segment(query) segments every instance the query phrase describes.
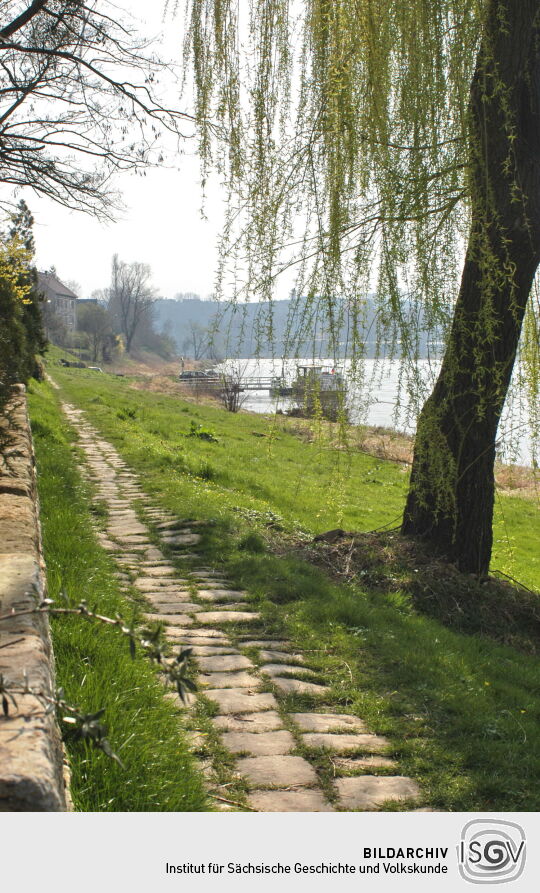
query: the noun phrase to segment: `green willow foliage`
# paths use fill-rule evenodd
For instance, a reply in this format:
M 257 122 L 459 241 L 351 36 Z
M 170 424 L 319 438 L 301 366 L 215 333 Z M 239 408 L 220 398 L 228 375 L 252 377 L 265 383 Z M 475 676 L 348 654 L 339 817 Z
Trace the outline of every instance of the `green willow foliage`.
M 221 248 L 220 284 L 226 295 L 272 302 L 277 276 L 293 263 L 297 268 L 296 295 L 310 295 L 307 304 L 299 299 L 290 319 L 291 353 L 297 335 L 322 319 L 334 337 L 334 353 L 361 358 L 366 293 L 377 292 L 377 337 L 413 361 L 417 356 L 422 328 L 437 342 L 448 331 L 471 220 L 471 161 L 469 95 L 488 5 L 484 0 L 255 0 L 189 0 L 185 52 L 194 74 L 201 152 L 206 172 L 215 165 L 229 187 L 229 210 Z M 527 379 L 532 406 L 538 399 L 538 303 L 532 302 L 522 346 L 522 371 Z M 261 321 L 261 334 L 272 339 L 272 315 Z

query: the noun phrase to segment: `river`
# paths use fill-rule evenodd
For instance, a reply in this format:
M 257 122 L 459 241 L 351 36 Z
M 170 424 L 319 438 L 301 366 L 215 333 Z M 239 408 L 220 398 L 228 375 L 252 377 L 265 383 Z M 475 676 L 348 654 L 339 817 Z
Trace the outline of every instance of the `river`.
M 414 433 L 418 412 L 432 388 L 439 369 L 440 360 L 418 360 L 412 370 L 404 371 L 399 360 L 385 360 L 365 359 L 363 363 L 361 372 L 352 377 L 349 360 L 340 365 L 347 384 L 347 402 L 351 424 L 390 427 L 409 433 Z M 499 428 L 498 457 L 503 461 L 515 464 L 532 465 L 532 446 L 523 399 L 510 398 L 505 406 Z M 223 365 L 232 369 L 243 378 L 256 377 L 283 376 L 286 381 L 291 381 L 295 376 L 298 365 L 311 365 L 314 361 L 309 359 L 301 360 L 241 359 L 225 361 Z M 280 409 L 285 411 L 292 405 L 289 397 L 271 397 L 269 391 L 246 391 L 243 409 L 259 413 L 270 413 Z M 332 366 L 332 360 L 315 360 L 316 364 Z

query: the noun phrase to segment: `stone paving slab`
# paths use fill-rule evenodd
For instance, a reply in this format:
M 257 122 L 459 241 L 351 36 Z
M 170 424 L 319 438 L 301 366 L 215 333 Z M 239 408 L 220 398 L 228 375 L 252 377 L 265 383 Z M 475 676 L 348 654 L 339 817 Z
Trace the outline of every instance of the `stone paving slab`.
M 173 581 L 178 585 L 184 588 L 192 588 L 188 580 L 182 578 L 178 571 L 172 569 L 166 560 L 162 559 L 158 561 L 154 560 L 148 563 L 141 561 L 138 562 L 137 572 L 140 580 L 153 581 L 155 585 L 168 585 Z
M 222 734 L 222 743 L 233 753 L 246 753 L 256 756 L 279 755 L 287 754 L 295 748 L 295 741 L 290 732 L 283 730 L 256 733 L 250 732 L 229 731 Z
M 127 550 L 124 550 L 120 556 L 115 557 L 115 562 L 123 564 L 128 564 L 137 565 L 140 559 L 138 555 Z
M 146 555 L 147 560 L 156 560 L 158 561 L 163 559 L 163 554 L 155 547 L 153 546 L 147 550 Z
M 158 589 L 157 590 L 147 591 L 138 590 L 141 595 L 153 603 L 157 603 L 157 602 L 165 604 L 191 602 L 193 598 L 192 593 L 181 589 L 173 591 L 165 591 Z M 199 605 L 199 609 L 203 610 L 204 606 Z
M 191 573 L 195 576 L 201 577 L 202 578 L 206 577 L 211 578 L 220 578 L 225 579 L 225 574 L 217 568 L 213 567 L 193 567 Z
M 228 597 L 229 596 L 239 599 L 249 597 L 249 593 L 244 590 L 236 590 L 224 587 L 222 588 L 210 588 L 210 587 L 206 590 L 201 590 L 201 592 L 207 592 L 213 595 Z
M 225 638 L 212 638 L 190 637 L 185 630 L 176 630 L 174 627 L 167 630 L 169 637 L 181 640 L 189 647 L 208 647 L 213 649 L 221 647 L 230 653 L 235 651 L 234 646 Z M 212 650 L 209 654 L 217 653 Z
M 262 712 L 226 715 L 219 716 L 212 719 L 212 723 L 217 729 L 225 731 L 258 733 L 272 731 L 283 728 L 283 723 L 281 718 L 278 713 L 272 710 Z
M 237 653 L 234 645 L 227 646 L 193 645 L 192 647 L 193 655 L 197 657 L 216 656 Z
M 177 604 L 182 611 L 182 606 L 189 602 L 192 594 L 181 590 L 174 593 L 164 593 L 159 590 L 155 592 L 144 592 L 144 597 L 151 601 L 155 605 L 172 605 Z M 198 609 L 202 611 L 202 606 L 198 604 Z
M 261 685 L 261 680 L 257 677 L 244 671 L 232 672 L 200 674 L 196 679 L 201 686 L 206 685 L 213 689 L 218 689 L 243 688 L 256 690 Z
M 294 661 L 301 664 L 306 663 L 302 654 L 292 654 L 284 652 L 260 649 L 260 658 L 264 661 L 275 662 L 281 662 Z
M 155 592 L 164 600 L 169 600 L 176 592 L 182 597 L 189 596 L 190 600 L 196 598 L 197 594 L 189 584 L 184 580 L 174 577 L 156 577 L 150 578 L 145 576 L 137 579 L 135 584 L 139 590 L 145 594 L 149 592 Z
M 168 641 L 174 646 L 190 647 L 190 643 L 185 638 L 185 628 L 180 628 L 174 625 L 168 626 L 165 625 L 164 633 Z
M 338 769 L 350 772 L 362 772 L 379 768 L 396 768 L 397 764 L 393 759 L 381 756 L 369 756 L 365 757 L 338 757 L 333 760 L 334 765 Z
M 169 563 L 163 564 L 156 566 L 155 563 L 150 564 L 144 563 L 142 567 L 144 574 L 142 579 L 158 577 L 172 577 L 176 578 L 177 574 L 175 568 Z
M 299 726 L 300 730 L 306 732 L 327 732 L 345 730 L 349 731 L 353 729 L 359 732 L 368 732 L 365 723 L 358 717 L 346 714 L 314 713 L 292 713 L 291 717 L 295 723 Z
M 100 545 L 103 549 L 109 552 L 115 552 L 119 550 L 118 544 L 112 542 L 106 537 L 102 535 L 98 535 L 97 538 Z
M 201 670 L 211 672 L 232 671 L 244 669 L 252 669 L 254 666 L 251 660 L 242 655 L 236 654 L 228 656 L 222 657 L 221 656 L 201 658 L 197 661 Z
M 199 543 L 201 539 L 201 534 L 187 533 L 181 534 L 169 536 L 161 536 L 162 541 L 168 545 L 195 545 Z
M 201 600 L 214 603 L 227 602 L 232 602 L 237 601 L 239 597 L 245 596 L 249 593 L 230 590 L 202 590 L 198 590 L 197 595 Z
M 240 759 L 236 763 L 237 772 L 245 778 L 254 786 L 267 787 L 309 786 L 317 784 L 318 778 L 312 766 L 304 758 L 297 756 L 278 755 L 274 756 L 247 757 Z
M 334 783 L 339 799 L 339 804 L 346 809 L 358 811 L 363 810 L 369 810 L 380 806 L 387 801 L 417 800 L 421 793 L 417 784 L 411 778 L 400 776 L 361 776 L 339 779 Z
M 151 544 L 149 543 L 142 543 L 138 544 L 134 543 L 128 543 L 131 552 L 143 553 L 147 554 Z M 122 548 L 126 545 L 124 542 L 120 542 L 117 537 L 120 547 Z
M 137 518 L 131 518 L 127 516 L 117 516 L 109 512 L 109 517 L 107 526 L 107 530 L 111 535 L 136 533 L 148 536 L 148 529 L 139 522 Z M 137 526 L 137 530 L 133 529 Z
M 156 578 L 144 577 L 139 577 L 134 584 L 139 591 L 144 592 L 163 590 L 164 593 L 169 592 L 169 593 L 178 591 L 185 592 L 190 592 L 189 588 L 181 581 L 176 581 L 171 577 L 160 577 Z
M 154 524 L 158 531 L 169 532 L 185 529 L 187 525 L 186 522 L 176 519 L 163 519 Z M 162 514 L 159 514 L 154 517 L 162 518 Z M 148 512 L 145 514 L 149 514 Z
M 151 546 L 152 544 L 149 538 L 148 532 L 144 527 L 143 533 L 137 534 L 127 534 L 123 532 L 117 533 L 114 537 L 121 545 L 131 545 L 135 546 L 140 545 Z
M 162 621 L 166 624 L 175 624 L 187 626 L 193 623 L 193 618 L 186 614 L 172 614 L 166 615 L 159 613 L 145 613 L 146 620 L 158 621 Z
M 264 693 L 258 693 L 236 689 L 214 689 L 212 690 L 205 690 L 205 696 L 217 703 L 220 713 L 225 714 L 232 714 L 254 712 L 269 710 L 277 711 L 277 702 L 272 694 Z
M 202 610 L 201 605 L 178 599 L 170 602 L 156 601 L 155 599 L 151 599 L 153 606 L 166 618 L 172 615 L 172 616 L 179 617 L 178 611 L 180 610 L 189 613 L 196 613 Z
M 324 748 L 338 752 L 345 752 L 353 750 L 373 751 L 377 752 L 382 750 L 386 750 L 390 745 L 389 741 L 383 737 L 370 734 L 350 734 L 344 733 L 340 734 L 322 733 L 307 733 L 303 735 L 303 740 L 306 746 L 316 748 Z
M 197 585 L 210 590 L 217 588 L 227 588 L 228 581 L 223 577 L 206 576 L 202 577 L 191 572 L 191 576 L 196 584 Z
M 260 618 L 260 614 L 256 612 L 228 611 L 230 612 L 221 611 L 223 612 L 203 612 L 198 615 L 198 621 L 202 623 L 213 623 L 250 622 Z
M 123 537 L 135 535 L 143 535 L 148 538 L 148 531 L 146 527 L 140 523 L 131 521 L 121 524 L 109 524 L 106 529 L 109 534 L 114 537 L 118 535 Z
M 322 685 L 295 679 L 291 679 L 276 676 L 271 678 L 273 683 L 281 692 L 290 693 L 317 695 L 325 695 L 330 689 L 326 686 Z
M 117 523 L 116 525 L 109 524 L 106 529 L 107 535 L 111 537 L 116 540 L 118 540 L 123 537 L 124 533 L 128 533 L 125 529 L 126 525 Z M 145 530 L 145 538 L 148 539 L 148 532 L 149 531 Z
M 143 572 L 147 570 L 151 570 L 153 568 L 166 566 L 178 573 L 175 568 L 170 558 L 164 556 L 164 554 L 160 552 L 160 559 L 144 560 L 144 559 L 139 562 L 139 566 Z
M 230 644 L 230 640 L 222 630 L 208 628 L 200 629 L 184 629 L 178 628 L 177 631 L 180 634 L 184 633 L 190 640 L 200 642 L 200 644 L 209 644 L 213 643 L 218 644 Z M 202 640 L 208 640 L 203 642 Z
M 239 647 L 244 648 L 250 647 L 257 648 L 264 648 L 268 647 L 283 648 L 288 647 L 289 643 L 284 641 L 270 640 L 253 640 L 249 639 L 240 640 Z
M 254 792 L 247 796 L 247 801 L 250 806 L 260 812 L 333 812 L 334 808 L 326 799 L 320 790 L 313 789 L 308 790 L 288 791 L 279 790 Z
M 285 673 L 289 673 L 302 676 L 307 674 L 310 675 L 316 672 L 305 667 L 278 663 L 276 664 L 265 664 L 260 668 L 261 672 L 271 677 L 280 676 Z

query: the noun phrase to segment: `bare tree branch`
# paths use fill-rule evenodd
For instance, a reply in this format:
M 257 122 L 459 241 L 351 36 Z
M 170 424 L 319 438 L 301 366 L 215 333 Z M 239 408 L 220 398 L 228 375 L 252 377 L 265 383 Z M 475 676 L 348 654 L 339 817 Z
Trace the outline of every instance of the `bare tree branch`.
M 109 312 L 124 336 L 127 352 L 130 352 L 134 338 L 142 323 L 149 318 L 157 294 L 151 284 L 151 270 L 149 265 L 137 262 L 127 263 L 120 260 L 117 255 L 113 255 L 111 285 L 109 292 Z
M 163 164 L 161 140 L 165 132 L 179 140 L 185 136 L 180 127 L 193 119 L 190 115 L 166 104 L 160 98 L 160 77 L 177 77 L 172 68 L 153 54 L 148 41 L 139 37 L 119 19 L 119 10 L 107 0 L 54 0 L 36 0 L 0 31 L 0 182 L 14 186 L 28 186 L 64 205 L 108 216 L 118 202 L 109 182 L 116 171 L 145 169 L 149 164 Z M 9 0 L 1 6 L 15 11 L 21 6 L 16 0 Z
M 13 20 L 11 23 L 0 30 L 0 38 L 8 38 L 25 25 L 45 7 L 47 0 L 33 0 L 29 7 Z

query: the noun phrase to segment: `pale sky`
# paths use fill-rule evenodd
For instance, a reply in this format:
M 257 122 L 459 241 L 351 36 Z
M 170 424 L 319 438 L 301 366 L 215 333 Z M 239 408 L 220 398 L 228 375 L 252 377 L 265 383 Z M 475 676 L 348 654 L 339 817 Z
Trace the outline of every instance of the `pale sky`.
M 173 297 L 176 292 L 192 291 L 205 296 L 213 291 L 216 262 L 216 242 L 223 214 L 221 192 L 216 184 L 209 189 L 205 206 L 206 220 L 201 217 L 201 190 L 195 139 L 186 142 L 186 154 L 168 162 L 177 169 L 149 169 L 144 177 L 125 174 L 116 178 L 116 187 L 121 191 L 126 209 L 114 223 L 105 224 L 79 212 L 71 212 L 27 190 L 22 193 L 35 218 L 36 263 L 40 270 L 55 266 L 61 279 L 77 281 L 81 287 L 81 297 L 88 297 L 95 289 L 107 287 L 110 280 L 111 256 L 117 252 L 123 261 L 138 261 L 150 264 L 155 285 L 161 297 Z M 155 35 L 163 29 L 161 19 L 164 1 L 158 0 L 153 5 L 144 0 L 120 0 L 118 7 L 128 8 L 132 15 L 149 23 L 140 25 L 140 33 Z M 182 37 L 182 10 L 176 18 L 167 17 L 163 43 L 165 55 L 179 62 Z M 168 101 L 185 111 L 192 112 L 173 94 Z

